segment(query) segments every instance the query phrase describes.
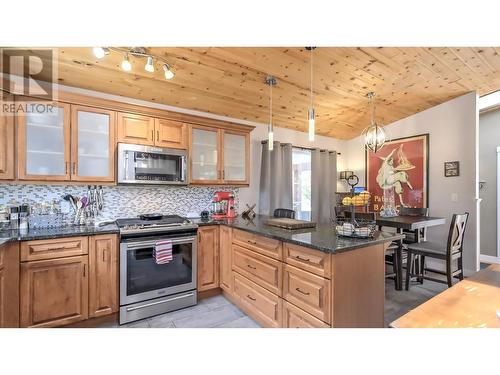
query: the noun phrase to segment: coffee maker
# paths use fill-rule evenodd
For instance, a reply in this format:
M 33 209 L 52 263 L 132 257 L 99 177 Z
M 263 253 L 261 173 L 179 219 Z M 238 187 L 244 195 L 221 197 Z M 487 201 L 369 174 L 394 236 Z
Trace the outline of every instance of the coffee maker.
M 236 217 L 236 214 L 234 205 L 235 201 L 234 202 L 235 197 L 233 193 L 220 191 L 215 192 L 212 200 L 211 211 L 211 215 L 213 219 L 219 219 L 232 218 Z

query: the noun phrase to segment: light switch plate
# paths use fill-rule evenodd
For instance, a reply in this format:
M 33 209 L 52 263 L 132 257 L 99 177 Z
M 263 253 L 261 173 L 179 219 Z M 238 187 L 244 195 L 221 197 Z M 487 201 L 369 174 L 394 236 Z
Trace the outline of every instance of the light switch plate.
M 451 196 L 451 201 L 454 202 L 458 202 L 458 194 L 456 193 L 452 193 Z

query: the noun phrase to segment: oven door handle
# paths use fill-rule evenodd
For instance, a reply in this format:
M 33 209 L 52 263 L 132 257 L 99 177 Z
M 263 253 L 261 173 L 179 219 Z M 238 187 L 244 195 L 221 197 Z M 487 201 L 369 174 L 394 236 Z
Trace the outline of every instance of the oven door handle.
M 130 307 L 125 310 L 128 312 L 134 311 L 136 310 L 153 306 L 166 303 L 180 299 L 184 298 L 191 297 L 195 294 L 193 293 L 188 293 L 190 294 L 186 294 L 179 296 L 173 297 L 165 300 L 153 302 L 138 306 Z
M 160 241 L 142 241 L 144 242 L 139 242 L 125 243 L 127 250 L 132 250 L 134 249 L 146 247 L 153 246 Z M 196 237 L 192 236 L 194 237 L 188 237 L 180 239 L 175 239 L 171 240 L 172 244 L 178 244 L 191 243 L 196 241 Z

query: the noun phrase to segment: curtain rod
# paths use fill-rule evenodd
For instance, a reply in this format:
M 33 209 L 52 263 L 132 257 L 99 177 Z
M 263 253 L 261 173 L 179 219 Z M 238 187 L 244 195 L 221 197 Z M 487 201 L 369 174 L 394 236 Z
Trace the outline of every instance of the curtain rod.
M 292 148 L 295 148 L 304 150 L 308 150 L 310 151 L 318 149 L 319 148 L 313 148 L 312 148 L 300 146 L 294 146 L 293 144 L 289 143 L 280 143 L 280 146 L 291 145 L 292 145 Z M 319 149 L 321 151 L 319 152 L 324 152 L 328 151 L 329 153 L 336 152 L 336 153 L 339 157 L 341 154 L 342 153 L 334 151 L 323 149 Z M 268 140 L 263 140 L 262 139 L 261 144 L 267 144 L 268 142 Z

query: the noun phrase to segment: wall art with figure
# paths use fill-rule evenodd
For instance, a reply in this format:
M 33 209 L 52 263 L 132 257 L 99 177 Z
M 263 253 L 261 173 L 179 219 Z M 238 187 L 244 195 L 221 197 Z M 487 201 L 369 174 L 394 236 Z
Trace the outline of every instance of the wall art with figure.
M 419 208 L 428 206 L 429 134 L 396 139 L 386 142 L 382 149 L 375 153 L 370 150 L 365 150 L 366 174 L 366 186 L 371 195 L 370 211 L 380 212 L 386 205 L 393 204 L 398 211 L 401 206 Z M 388 197 L 393 197 L 390 203 Z

